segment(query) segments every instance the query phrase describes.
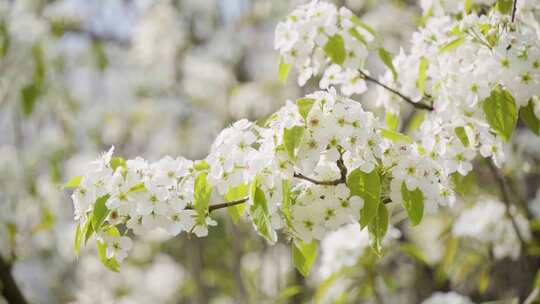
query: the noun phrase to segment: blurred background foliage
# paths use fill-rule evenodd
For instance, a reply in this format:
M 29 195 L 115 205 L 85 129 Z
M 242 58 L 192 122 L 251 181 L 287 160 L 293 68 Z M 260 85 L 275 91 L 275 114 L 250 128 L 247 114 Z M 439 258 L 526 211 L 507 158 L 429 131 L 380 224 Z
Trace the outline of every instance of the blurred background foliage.
M 283 104 L 286 99 L 293 99 L 311 90 L 298 88 L 293 81 L 283 84 L 277 81 L 277 55 L 273 48 L 274 26 L 301 1 L 239 0 L 49 0 L 2 0 L 0 4 L 0 249 L 2 278 L 11 274 L 30 303 L 420 303 L 434 292 L 455 290 L 477 302 L 505 299 L 503 303 L 525 298 L 532 291 L 540 253 L 538 242 L 540 198 L 537 194 L 540 151 L 540 140 L 521 128 L 509 148 L 516 152 L 504 169 L 526 208 L 535 239 L 517 259 L 494 259 L 488 245 L 452 236 L 452 223 L 461 209 L 484 197 L 498 194 L 494 177 L 483 167 L 466 177 L 454 180 L 463 198 L 456 209 L 442 210 L 414 229 L 397 222 L 386 241 L 384 258 L 377 259 L 369 248 L 366 232 L 353 225 L 331 234 L 322 243 L 313 273 L 305 280 L 292 266 L 290 249 L 284 237 L 276 246 L 269 246 L 242 220 L 235 226 L 223 211 L 218 227 L 212 230 L 207 238 L 197 239 L 184 234 L 174 239 L 156 232 L 138 243 L 119 274 L 110 272 L 100 264 L 92 248 L 87 248 L 76 261 L 73 249 L 74 214 L 68 193 L 61 192 L 59 185 L 80 170 L 80 166 L 114 144 L 117 154 L 129 157 L 142 156 L 152 161 L 168 155 L 199 159 L 205 156 L 216 134 L 233 121 L 240 118 L 263 119 Z M 421 9 L 417 1 L 383 0 L 342 0 L 334 3 L 348 7 L 382 35 L 385 46 L 395 54 L 401 46 L 406 48 L 411 35 L 421 18 Z M 358 97 L 369 108 L 373 108 L 374 94 L 372 90 Z M 372 66 L 371 70 L 383 70 L 383 66 Z

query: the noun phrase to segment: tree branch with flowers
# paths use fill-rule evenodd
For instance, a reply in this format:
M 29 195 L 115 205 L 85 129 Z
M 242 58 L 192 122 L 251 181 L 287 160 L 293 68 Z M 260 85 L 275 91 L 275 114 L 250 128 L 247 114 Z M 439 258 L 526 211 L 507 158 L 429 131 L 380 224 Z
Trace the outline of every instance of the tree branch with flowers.
M 218 135 L 205 159 L 195 160 L 167 156 L 156 162 L 149 162 L 139 157 L 128 160 L 113 156 L 113 148 L 88 165 L 83 173 L 66 183 L 65 188 L 71 188 L 77 225 L 75 245 L 76 252 L 94 236 L 102 263 L 114 271 L 119 270 L 131 247 L 133 238 L 161 228 L 174 236 L 184 232 L 200 237 L 207 236 L 209 227 L 217 225 L 210 213 L 225 208 L 235 223 L 242 218 L 250 221 L 257 232 L 271 244 L 277 242 L 279 230 L 291 240 L 295 266 L 303 275 L 308 275 L 316 254 L 317 243 L 326 234 L 350 223 L 360 223 L 361 228 L 369 231 L 371 247 L 378 256 L 384 254 L 382 241 L 387 233 L 392 212 L 387 206 L 390 202 L 405 211 L 411 225 L 418 225 L 426 213 L 433 213 L 439 208 L 451 208 L 456 199 L 454 178 L 468 175 L 477 157 L 489 158 L 495 176 L 501 180 L 497 169 L 505 160 L 504 143 L 510 139 L 519 117 L 535 133 L 540 133 L 540 43 L 535 28 L 539 27 L 531 4 L 514 1 L 508 9 L 501 0 L 484 15 L 468 8 L 461 16 L 431 17 L 413 36 L 410 52 L 402 51 L 394 56 L 385 50 L 376 32 L 346 8 L 338 8 L 326 2 L 314 1 L 297 8 L 276 27 L 274 44 L 280 55 L 279 78 L 285 82 L 292 70 L 296 73 L 298 85 L 303 86 L 311 79 L 317 79 L 320 90 L 293 101 L 288 101 L 261 125 L 244 119 L 232 124 Z M 403 103 L 426 112 L 424 119 L 413 134 L 402 134 L 397 129 Z M 386 112 L 386 123 L 353 98 L 368 91 L 367 82 L 375 84 L 379 94 L 377 105 Z M 371 75 L 366 64 L 377 57 L 386 67 L 386 72 L 378 78 Z M 530 238 L 530 234 L 512 220 L 515 232 L 524 244 Z M 502 182 L 501 187 L 508 214 L 511 210 L 508 188 Z

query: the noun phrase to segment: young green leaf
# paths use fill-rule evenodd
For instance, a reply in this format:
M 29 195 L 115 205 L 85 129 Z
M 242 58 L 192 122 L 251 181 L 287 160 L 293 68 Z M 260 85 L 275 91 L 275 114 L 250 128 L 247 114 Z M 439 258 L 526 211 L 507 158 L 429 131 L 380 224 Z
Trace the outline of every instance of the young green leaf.
M 426 73 L 428 66 L 428 62 L 427 58 L 423 57 L 420 60 L 419 66 L 418 77 L 416 84 L 417 87 L 422 95 L 424 94 L 425 90 Z
M 242 199 L 248 196 L 249 189 L 249 185 L 245 184 L 240 185 L 235 187 L 230 187 L 224 197 L 225 201 L 228 202 L 237 201 Z M 232 220 L 234 224 L 237 224 L 245 209 L 245 204 L 239 204 L 233 206 L 227 207 L 227 211 Z
M 387 129 L 381 129 L 381 136 L 385 138 L 389 139 L 394 142 L 397 142 L 402 141 L 406 143 L 413 143 L 413 142 L 412 138 L 404 134 L 394 131 Z
M 346 51 L 344 41 L 342 37 L 338 34 L 328 37 L 328 40 L 323 49 L 328 57 L 330 58 L 333 63 L 340 65 L 345 61 L 346 57 Z
M 359 31 L 355 28 L 350 28 L 348 31 L 349 34 L 361 43 L 367 47 L 368 45 L 368 44 L 366 40 Z
M 439 48 L 439 53 L 443 53 L 448 52 L 456 48 L 464 42 L 465 40 L 464 36 L 461 36 L 447 43 Z
M 513 5 L 513 1 L 516 1 L 514 0 L 497 0 L 496 7 L 502 14 L 508 14 L 511 12 Z
M 278 72 L 278 77 L 279 81 L 284 82 L 285 82 L 287 78 L 289 73 L 292 66 L 291 64 L 285 62 L 283 58 L 280 58 Z
M 380 177 L 376 169 L 369 173 L 365 173 L 359 169 L 355 169 L 348 175 L 346 183 L 352 195 L 360 196 L 364 201 L 364 205 L 360 211 L 360 224 L 362 229 L 368 225 L 377 214 L 378 208 L 380 204 L 380 196 L 381 188 Z
M 386 112 L 386 116 L 385 119 L 387 127 L 392 131 L 397 131 L 399 120 L 398 116 L 393 114 L 390 112 Z
M 370 240 L 371 247 L 378 256 L 380 256 L 382 252 L 382 240 L 383 240 L 388 228 L 388 212 L 384 204 L 380 204 L 377 211 L 377 215 L 373 219 L 368 225 L 368 229 Z
M 101 227 L 101 226 L 108 215 L 110 211 L 106 206 L 106 203 L 110 196 L 111 195 L 107 194 L 103 196 L 102 196 L 97 199 L 96 200 L 94 206 L 92 220 L 92 225 L 94 230 L 98 232 Z
M 62 187 L 64 189 L 73 189 L 78 187 L 79 186 L 82 179 L 82 176 L 75 176 L 65 183 Z
M 107 245 L 98 240 L 97 239 L 96 243 L 98 251 L 98 255 L 102 264 L 108 268 L 110 270 L 115 272 L 119 272 L 120 268 L 120 266 L 116 259 L 117 258 L 111 257 L 113 258 L 107 258 L 106 252 L 107 250 Z M 117 237 L 120 236 L 120 235 L 116 227 L 112 227 L 107 230 L 108 235 Z
M 411 192 L 403 181 L 401 187 L 401 192 L 403 200 L 404 207 L 406 210 L 410 220 L 411 224 L 414 226 L 420 223 L 422 219 L 424 212 L 424 198 L 423 193 L 418 187 Z
M 259 234 L 267 239 L 271 243 L 275 243 L 277 240 L 277 236 L 271 225 L 271 222 L 268 210 L 267 203 L 264 192 L 259 187 L 257 182 L 253 182 L 251 189 L 251 193 L 252 205 L 250 208 L 250 212 L 252 219 L 254 225 Z
M 80 224 L 78 224 L 76 228 L 74 243 L 74 250 L 77 258 L 79 256 L 82 240 L 83 239 L 82 230 L 80 226 Z
M 308 115 L 312 108 L 315 101 L 315 99 L 311 98 L 301 98 L 299 99 L 296 100 L 297 107 L 298 105 L 299 112 L 304 119 L 305 120 L 307 120 Z
M 208 211 L 209 200 L 210 200 L 212 194 L 212 190 L 213 190 L 211 185 L 207 183 L 207 172 L 200 172 L 195 179 L 194 188 L 194 206 L 197 213 L 197 223 L 201 224 L 205 222 L 206 215 Z
M 521 119 L 528 128 L 534 133 L 538 135 L 540 135 L 540 119 L 535 115 L 534 110 L 534 105 L 532 99 L 531 99 L 527 105 L 528 106 L 522 107 L 519 111 L 519 115 Z
M 469 139 L 465 130 L 463 126 L 461 126 L 454 129 L 455 133 L 461 142 L 465 147 L 468 147 L 469 145 Z
M 290 181 L 283 178 L 282 183 L 282 196 L 283 200 L 282 205 L 283 203 L 282 211 L 288 228 L 294 231 L 293 227 L 292 222 L 292 216 L 290 210 L 291 201 L 290 192 Z
M 122 168 L 124 170 L 128 169 L 127 168 L 127 164 L 124 158 L 120 157 L 112 157 L 110 161 L 111 168 L 112 168 L 114 172 L 118 167 Z
M 202 171 L 207 170 L 209 169 L 209 165 L 206 161 L 202 160 L 200 160 L 194 164 L 194 169 L 197 171 Z
M 92 226 L 93 219 L 92 221 L 93 216 L 94 215 L 90 214 L 82 229 L 81 234 L 81 236 L 84 236 L 84 244 L 88 243 L 87 242 L 94 233 L 93 224 Z
M 300 240 L 295 240 L 292 244 L 292 254 L 293 262 L 297 270 L 306 278 L 309 274 L 313 264 L 317 256 L 317 245 L 316 241 L 312 241 L 311 243 L 307 244 Z
M 396 81 L 398 74 L 397 76 L 397 72 L 394 66 L 392 61 L 392 57 L 383 47 L 379 48 L 378 53 L 379 56 L 383 62 L 390 70 L 392 74 L 394 82 L 395 81 Z
M 493 89 L 489 97 L 484 100 L 482 106 L 488 122 L 493 129 L 506 141 L 508 141 L 516 125 L 518 115 L 517 108 L 513 96 L 507 91 L 501 87 Z
M 360 20 L 357 16 L 353 15 L 352 17 L 351 15 L 351 20 L 354 24 L 370 33 L 372 36 L 376 37 L 377 35 L 377 34 L 374 29 L 365 23 Z
M 305 127 L 295 126 L 289 129 L 285 129 L 283 132 L 283 142 L 288 154 L 291 159 L 294 159 L 296 156 L 296 149 L 301 143 L 304 135 Z

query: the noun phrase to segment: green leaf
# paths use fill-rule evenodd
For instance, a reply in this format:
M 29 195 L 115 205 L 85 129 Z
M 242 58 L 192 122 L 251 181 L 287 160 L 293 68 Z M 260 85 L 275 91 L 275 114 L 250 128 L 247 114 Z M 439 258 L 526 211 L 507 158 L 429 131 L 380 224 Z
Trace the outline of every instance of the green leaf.
M 496 7 L 502 14 L 508 14 L 512 11 L 513 3 L 514 0 L 497 0 Z
M 301 98 L 299 99 L 296 100 L 297 107 L 298 105 L 299 112 L 304 119 L 305 120 L 307 120 L 308 115 L 312 108 L 315 101 L 315 99 L 309 98 Z
M 527 106 L 521 108 L 519 112 L 520 117 L 521 119 L 528 128 L 533 132 L 538 135 L 540 135 L 540 121 L 536 116 L 534 112 L 534 106 L 532 98 L 527 105 Z
M 454 190 L 459 194 L 463 196 L 469 194 L 474 190 L 474 186 L 477 185 L 475 175 L 472 170 L 465 176 L 463 176 L 457 172 L 452 173 L 450 177 L 451 177 L 452 184 Z
M 304 134 L 305 128 L 300 126 L 296 126 L 289 129 L 285 129 L 283 133 L 283 142 L 288 154 L 291 159 L 295 159 L 296 155 L 296 148 L 301 144 Z
M 443 53 L 448 52 L 456 48 L 460 45 L 465 41 L 465 37 L 463 36 L 461 36 L 451 41 L 444 45 L 439 48 L 439 53 Z
M 120 268 L 120 266 L 115 257 L 111 258 L 112 259 L 107 258 L 106 253 L 107 245 L 98 240 L 96 243 L 98 251 L 98 255 L 102 264 L 108 268 L 110 270 L 115 272 L 119 272 Z M 114 236 L 119 236 L 119 233 L 116 227 L 111 227 L 107 232 L 109 235 Z
M 418 129 L 421 125 L 425 119 L 426 115 L 426 111 L 415 111 L 411 118 L 410 119 L 405 131 L 408 134 Z
M 400 247 L 399 249 L 403 252 L 408 255 L 412 258 L 426 265 L 428 265 L 427 259 L 425 255 L 419 247 L 412 243 L 403 243 Z
M 360 211 L 360 224 L 362 229 L 368 225 L 373 219 L 377 215 L 377 211 L 380 204 L 380 198 L 381 186 L 379 173 L 375 170 L 373 170 L 369 173 L 365 173 L 359 169 L 355 169 L 347 176 L 347 185 L 352 195 L 360 196 L 364 201 L 364 205 Z
M 23 114 L 27 116 L 31 115 L 38 97 L 42 94 L 41 88 L 38 87 L 34 84 L 30 84 L 25 86 L 21 89 L 21 105 Z
M 478 277 L 478 290 L 481 295 L 483 295 L 487 289 L 489 285 L 490 279 L 489 274 L 490 270 L 489 266 L 484 266 Z
M 285 82 L 291 69 L 292 65 L 285 62 L 283 58 L 281 56 L 279 63 L 278 73 L 278 77 L 279 81 L 284 82 Z
M 290 192 L 290 181 L 283 178 L 282 183 L 282 193 L 283 203 L 282 201 L 283 206 L 281 209 L 283 214 L 285 218 L 286 223 L 289 228 L 289 229 L 293 229 L 292 220 L 292 216 L 290 210 L 291 201 Z
M 382 241 L 387 231 L 388 227 L 388 212 L 384 204 L 380 204 L 377 211 L 377 215 L 373 219 L 368 225 L 368 232 L 369 232 L 371 248 L 373 249 L 376 255 L 380 256 L 382 252 Z
M 454 129 L 455 133 L 461 142 L 465 147 L 468 147 L 470 143 L 469 144 L 469 139 L 465 130 L 463 126 L 461 126 Z
M 330 58 L 333 63 L 340 65 L 345 61 L 346 57 L 346 51 L 344 41 L 342 37 L 338 34 L 328 37 L 328 40 L 323 49 L 328 57 Z
M 540 288 L 540 268 L 539 268 L 536 273 L 535 279 L 534 282 L 534 287 L 536 288 Z
M 300 240 L 297 240 L 292 243 L 292 254 L 293 262 L 296 268 L 304 277 L 308 276 L 311 270 L 313 264 L 317 256 L 317 245 L 316 241 L 312 241 L 311 243 L 307 244 Z
M 237 201 L 243 199 L 248 196 L 249 189 L 249 185 L 245 184 L 240 185 L 235 187 L 230 187 L 224 197 L 226 202 Z M 227 206 L 227 211 L 232 220 L 234 224 L 237 224 L 245 209 L 245 204 L 240 204 L 228 207 Z
M 267 239 L 271 243 L 275 243 L 277 239 L 277 236 L 271 225 L 271 222 L 268 210 L 267 203 L 264 192 L 260 188 L 257 181 L 254 181 L 251 187 L 251 193 L 252 205 L 250 208 L 250 212 L 252 220 L 259 234 Z
M 423 95 L 425 91 L 426 72 L 428 67 L 428 60 L 424 57 L 423 56 L 420 60 L 419 67 L 418 78 L 416 84 L 416 85 L 419 90 L 421 95 Z
M 365 39 L 356 28 L 350 28 L 348 31 L 349 34 L 359 41 L 359 42 L 363 44 L 367 47 L 368 45 L 367 41 Z
M 201 225 L 205 224 L 206 217 L 208 210 L 209 201 L 211 197 L 213 189 L 211 185 L 207 183 L 207 174 L 208 173 L 204 172 L 199 173 L 195 179 L 194 188 L 194 206 L 197 213 L 197 224 Z
M 508 141 L 516 125 L 518 113 L 514 99 L 510 93 L 501 87 L 493 89 L 490 96 L 483 101 L 483 110 L 489 124 L 505 141 Z
M 392 61 L 392 57 L 383 47 L 379 48 L 378 53 L 379 56 L 383 62 L 390 70 L 392 74 L 394 82 L 397 78 L 397 72 L 394 66 Z
M 404 134 L 394 131 L 387 129 L 381 129 L 381 136 L 390 140 L 394 142 L 397 142 L 402 141 L 410 144 L 414 142 L 413 141 L 412 138 Z
M 377 36 L 377 34 L 372 27 L 361 21 L 357 16 L 353 15 L 351 18 L 351 21 L 356 25 L 362 28 L 368 32 L 375 37 Z
M 7 25 L 7 22 L 4 20 L 0 20 L 0 59 L 6 56 L 11 43 L 9 32 Z
M 142 192 L 147 190 L 144 183 L 142 182 L 135 185 L 128 190 L 129 193 Z
M 287 300 L 298 294 L 302 292 L 302 286 L 297 285 L 293 285 L 286 288 L 282 291 L 280 293 L 277 297 L 275 301 L 275 303 L 287 303 Z
M 472 0 L 463 0 L 465 1 L 464 4 L 464 9 L 466 14 L 469 14 L 471 12 L 472 4 Z
M 79 186 L 82 179 L 82 176 L 75 176 L 65 183 L 62 187 L 64 189 L 73 189 L 78 187 Z
M 74 250 L 77 258 L 79 255 L 81 246 L 83 238 L 82 231 L 82 230 L 79 223 L 76 229 L 74 243 Z
M 418 187 L 411 192 L 403 181 L 401 187 L 401 192 L 404 206 L 407 212 L 412 225 L 414 226 L 420 223 L 422 219 L 424 212 L 424 198 L 423 193 Z
M 95 39 L 93 40 L 92 41 L 92 49 L 96 64 L 99 70 L 102 71 L 106 69 L 109 63 L 107 56 L 105 52 L 103 43 L 101 40 Z
M 123 170 L 127 170 L 127 164 L 124 158 L 120 157 L 112 157 L 110 161 L 111 168 L 112 168 L 114 172 L 118 167 L 123 168 Z
M 84 244 L 88 243 L 87 242 L 94 233 L 95 232 L 93 228 L 92 221 L 93 216 L 94 215 L 90 214 L 82 229 L 81 234 L 81 236 L 84 236 Z
M 398 116 L 391 113 L 390 112 L 386 112 L 386 116 L 385 118 L 387 127 L 392 131 L 396 131 L 398 127 L 399 121 L 399 120 Z
M 37 100 L 44 92 L 45 70 L 45 64 L 43 50 L 40 44 L 37 43 L 32 46 L 32 55 L 34 62 L 34 69 L 32 78 L 31 82 L 22 88 L 20 92 L 21 96 L 21 108 L 24 115 L 28 116 L 32 114 L 35 104 Z
M 110 211 L 106 206 L 106 203 L 110 196 L 111 195 L 107 194 L 106 195 L 99 197 L 95 202 L 93 211 L 92 222 L 93 229 L 98 232 L 100 228 Z
M 200 160 L 194 164 L 194 169 L 197 171 L 209 170 L 209 166 L 207 162 L 203 160 Z

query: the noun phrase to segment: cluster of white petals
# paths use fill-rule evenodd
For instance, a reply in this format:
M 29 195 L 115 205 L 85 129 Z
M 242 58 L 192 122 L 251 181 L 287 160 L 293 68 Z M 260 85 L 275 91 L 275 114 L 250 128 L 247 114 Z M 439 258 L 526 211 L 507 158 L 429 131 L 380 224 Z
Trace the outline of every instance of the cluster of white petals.
M 373 44 L 376 37 L 372 29 L 363 23 L 348 9 L 343 7 L 338 10 L 335 5 L 325 2 L 319 2 L 315 0 L 307 4 L 299 6 L 288 17 L 285 21 L 279 23 L 276 28 L 275 47 L 280 53 L 284 64 L 293 65 L 298 71 L 298 85 L 303 86 L 311 77 L 322 75 L 319 86 L 324 90 L 331 86 L 340 86 L 342 94 L 349 96 L 353 94 L 363 93 L 366 89 L 366 85 L 358 70 L 364 67 L 368 52 L 368 44 Z
M 378 249 L 388 227 L 387 202 L 402 205 L 413 225 L 418 224 L 425 212 L 435 212 L 439 206 L 452 206 L 455 200 L 452 174 L 466 175 L 473 169 L 472 162 L 478 154 L 490 158 L 499 166 L 505 159 L 503 144 L 509 136 L 506 124 L 496 129 L 493 125 L 506 123 L 502 117 L 491 123 L 484 106 L 487 98 L 516 111 L 521 107 L 532 106 L 532 115 L 540 115 L 540 45 L 538 23 L 525 4 L 520 7 L 520 16 L 514 24 L 509 17 L 493 11 L 486 15 L 466 14 L 460 19 L 443 16 L 428 19 L 425 27 L 414 34 L 410 53 L 401 52 L 390 64 L 387 51 L 379 47 L 379 55 L 390 69 L 381 79 L 380 104 L 386 108 L 388 114 L 398 115 L 401 98 L 413 104 L 421 102 L 429 111 L 413 138 L 381 123 L 373 113 L 364 110 L 358 102 L 338 94 L 332 86 L 339 85 L 344 96 L 365 91 L 365 80 L 376 81 L 362 70 L 368 53 L 367 43 L 375 44 L 375 33 L 348 10 L 323 2 L 313 1 L 294 10 L 287 20 L 277 25 L 275 44 L 282 56 L 280 70 L 294 65 L 299 70 L 299 84 L 303 85 L 311 76 L 322 75 L 319 85 L 324 89 L 287 103 L 272 115 L 263 125 L 243 119 L 232 124 L 218 135 L 206 159 L 198 161 L 166 157 L 152 164 L 140 158 L 126 161 L 112 157 L 112 149 L 90 165 L 73 192 L 76 219 L 85 239 L 95 231 L 108 259 L 121 262 L 131 246 L 130 233 L 141 234 L 154 229 L 164 229 L 174 236 L 183 231 L 202 237 L 207 235 L 209 227 L 218 223 L 210 217 L 213 210 L 229 207 L 230 213 L 251 220 L 255 230 L 272 244 L 277 241 L 277 230 L 281 230 L 296 241 L 308 244 L 343 226 L 360 222 L 363 228 L 371 222 L 370 239 Z M 458 236 L 468 236 L 493 243 L 495 257 L 516 257 L 520 252 L 512 222 L 508 220 L 505 206 L 497 202 L 487 201 L 465 212 L 457 221 L 453 232 Z M 491 214 L 484 222 L 473 220 L 480 216 L 476 213 Z M 520 228 L 528 222 L 517 217 Z
M 471 238 L 483 244 L 490 246 L 494 257 L 497 259 L 502 259 L 506 257 L 516 260 L 520 255 L 522 248 L 520 237 L 524 241 L 529 241 L 532 236 L 529 228 L 529 224 L 525 217 L 513 208 L 507 209 L 503 203 L 495 200 L 488 199 L 477 202 L 472 208 L 467 209 L 460 214 L 453 225 L 452 232 L 456 237 L 466 237 Z

